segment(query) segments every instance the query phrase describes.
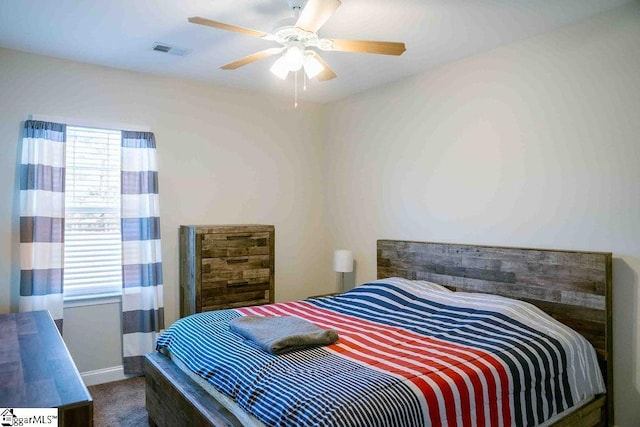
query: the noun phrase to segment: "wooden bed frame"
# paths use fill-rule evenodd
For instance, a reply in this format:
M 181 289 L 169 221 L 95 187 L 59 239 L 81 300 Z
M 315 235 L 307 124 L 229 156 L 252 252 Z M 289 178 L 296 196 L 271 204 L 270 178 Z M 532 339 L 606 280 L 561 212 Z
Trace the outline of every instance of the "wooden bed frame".
M 612 291 L 612 253 L 499 247 L 390 240 L 378 240 L 377 245 L 377 278 L 398 277 L 436 282 L 456 291 L 492 293 L 526 301 L 533 304 L 586 337 L 596 349 L 607 388 L 607 394 L 599 395 L 578 410 L 566 416 L 553 425 L 560 427 L 613 426 Z M 145 357 L 146 405 L 151 426 L 191 426 L 196 425 L 241 426 L 241 422 L 161 353 L 153 352 Z

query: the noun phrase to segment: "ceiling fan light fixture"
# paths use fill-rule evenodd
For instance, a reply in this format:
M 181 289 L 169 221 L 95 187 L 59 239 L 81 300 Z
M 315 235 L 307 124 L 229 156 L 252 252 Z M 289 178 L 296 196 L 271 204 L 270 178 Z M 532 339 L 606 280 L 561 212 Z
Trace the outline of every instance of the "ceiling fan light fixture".
M 289 68 L 286 62 L 284 54 L 275 61 L 270 70 L 274 75 L 283 80 L 287 78 L 289 72 Z
M 300 70 L 305 63 L 306 57 L 305 47 L 303 43 L 296 41 L 289 43 L 283 55 L 275 61 L 270 70 L 274 74 L 281 79 L 285 80 L 289 72 L 295 72 Z
M 306 74 L 309 79 L 312 79 L 319 75 L 323 70 L 324 72 L 324 67 L 320 61 L 316 58 L 314 53 L 308 53 L 305 58 L 304 63 L 304 69 Z
M 283 57 L 287 66 L 290 71 L 294 72 L 300 70 L 303 66 L 305 59 L 305 52 L 304 45 L 300 46 L 298 44 L 294 44 L 288 47 Z

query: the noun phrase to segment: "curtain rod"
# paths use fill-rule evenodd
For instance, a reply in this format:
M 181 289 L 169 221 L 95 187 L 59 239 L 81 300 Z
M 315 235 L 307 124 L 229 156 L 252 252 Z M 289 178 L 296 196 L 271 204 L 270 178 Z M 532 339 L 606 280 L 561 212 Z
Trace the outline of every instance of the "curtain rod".
M 107 120 L 82 119 L 70 117 L 66 117 L 38 114 L 29 114 L 29 120 L 35 120 L 53 122 L 64 124 L 72 126 L 96 128 L 111 130 L 124 130 L 131 131 L 150 132 L 151 130 L 149 126 L 129 124 L 109 121 Z

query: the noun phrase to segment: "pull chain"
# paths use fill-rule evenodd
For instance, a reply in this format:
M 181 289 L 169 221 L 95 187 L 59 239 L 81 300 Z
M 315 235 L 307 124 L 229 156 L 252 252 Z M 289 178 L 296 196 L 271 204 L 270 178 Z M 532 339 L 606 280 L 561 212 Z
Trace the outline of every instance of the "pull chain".
M 294 76 L 294 108 L 297 108 L 298 104 L 298 71 L 295 71 Z

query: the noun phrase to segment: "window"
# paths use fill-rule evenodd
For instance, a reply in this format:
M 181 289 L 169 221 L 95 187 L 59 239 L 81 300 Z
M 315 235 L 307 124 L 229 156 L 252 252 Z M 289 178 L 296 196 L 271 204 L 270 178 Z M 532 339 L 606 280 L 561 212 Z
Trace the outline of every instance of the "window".
M 121 131 L 92 128 L 67 126 L 66 147 L 64 272 L 64 295 L 65 299 L 92 296 L 103 294 L 120 294 L 122 287 L 122 257 L 120 193 L 121 171 Z

